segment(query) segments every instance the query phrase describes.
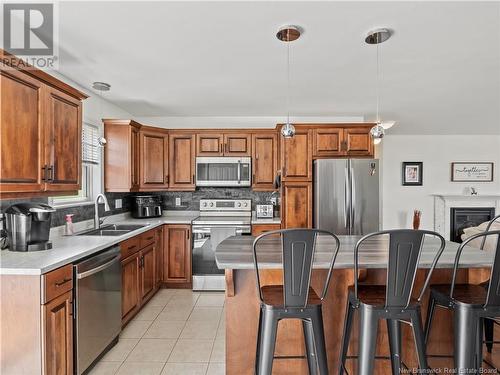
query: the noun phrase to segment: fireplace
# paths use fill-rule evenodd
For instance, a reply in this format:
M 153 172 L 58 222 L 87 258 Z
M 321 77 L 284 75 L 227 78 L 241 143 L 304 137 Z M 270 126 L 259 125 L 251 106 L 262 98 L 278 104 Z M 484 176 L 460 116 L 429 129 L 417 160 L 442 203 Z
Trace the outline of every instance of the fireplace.
M 495 215 L 495 207 L 452 207 L 450 210 L 451 213 L 450 218 L 450 240 L 456 242 L 461 243 L 462 241 L 461 237 L 465 228 L 477 226 L 484 222 L 492 220 Z

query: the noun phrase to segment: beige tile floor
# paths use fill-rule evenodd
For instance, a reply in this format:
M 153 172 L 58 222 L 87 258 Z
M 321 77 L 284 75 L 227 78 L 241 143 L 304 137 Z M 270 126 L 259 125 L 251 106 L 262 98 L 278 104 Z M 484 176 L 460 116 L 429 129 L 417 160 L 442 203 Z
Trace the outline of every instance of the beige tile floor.
M 161 289 L 123 330 L 118 343 L 99 361 L 90 373 L 92 375 L 221 375 L 225 374 L 225 340 L 224 293 L 198 293 L 187 290 Z

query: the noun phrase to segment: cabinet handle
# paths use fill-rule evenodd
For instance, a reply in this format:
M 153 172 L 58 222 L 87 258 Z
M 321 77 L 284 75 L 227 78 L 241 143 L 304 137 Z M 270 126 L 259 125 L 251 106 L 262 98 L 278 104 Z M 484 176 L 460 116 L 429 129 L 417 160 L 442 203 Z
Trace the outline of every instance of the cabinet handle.
M 47 177 L 46 181 L 50 182 L 54 181 L 54 166 L 50 165 L 52 166 L 48 166 L 46 170 L 47 170 L 48 177 Z
M 192 178 L 192 184 L 196 183 L 195 182 L 195 176 L 193 173 Z
M 137 245 L 132 245 L 128 247 L 127 250 L 131 250 L 137 247 L 135 246 Z
M 186 234 L 187 236 L 188 241 L 190 238 L 190 232 L 191 231 L 187 230 Z
M 228 153 L 227 152 L 228 148 L 227 142 L 224 146 L 224 152 Z
M 169 182 L 169 176 L 167 175 L 165 176 L 166 184 L 170 183 Z
M 43 181 L 47 181 L 47 167 L 49 167 L 45 164 L 42 168 L 42 178 L 41 180 Z
M 146 240 L 148 240 L 148 241 L 153 239 L 155 237 L 153 236 L 149 236 L 151 237 L 147 237 Z
M 55 283 L 55 286 L 58 287 L 62 286 L 63 285 L 72 280 L 72 278 L 64 278 L 63 280 Z

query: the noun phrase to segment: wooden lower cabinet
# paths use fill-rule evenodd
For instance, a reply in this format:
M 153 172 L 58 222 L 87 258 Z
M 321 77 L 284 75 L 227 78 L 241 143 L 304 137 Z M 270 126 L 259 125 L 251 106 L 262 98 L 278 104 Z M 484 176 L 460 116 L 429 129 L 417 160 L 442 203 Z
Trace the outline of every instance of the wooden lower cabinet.
M 156 236 L 155 241 L 156 260 L 155 275 L 155 281 L 156 289 L 160 288 L 163 278 L 163 268 L 164 250 L 163 229 L 163 225 L 154 231 Z
M 282 190 L 282 228 L 312 228 L 312 182 L 288 182 L 283 185 Z
M 72 291 L 68 291 L 42 306 L 44 338 L 43 344 L 44 352 L 44 373 L 52 375 L 65 375 L 73 373 L 73 320 Z
M 252 224 L 252 236 L 257 236 L 263 233 L 267 232 L 281 229 L 281 224 Z
M 156 290 L 156 277 L 155 273 L 156 263 L 156 257 L 155 255 L 156 251 L 155 244 L 152 244 L 147 247 L 141 250 L 140 256 L 140 260 L 141 290 L 141 304 L 150 299 Z
M 139 270 L 140 253 L 138 252 L 121 261 L 122 269 L 122 322 L 127 322 L 138 310 L 140 306 L 139 289 L 139 276 L 140 268 Z
M 191 225 L 164 225 L 164 262 L 163 279 L 166 285 L 172 287 L 192 288 L 191 243 Z

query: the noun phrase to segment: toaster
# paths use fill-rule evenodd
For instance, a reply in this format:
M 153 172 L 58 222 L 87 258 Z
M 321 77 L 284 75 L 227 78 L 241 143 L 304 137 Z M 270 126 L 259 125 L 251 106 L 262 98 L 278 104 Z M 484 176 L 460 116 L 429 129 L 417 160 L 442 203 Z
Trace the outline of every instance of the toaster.
M 257 204 L 256 207 L 256 217 L 259 218 L 273 218 L 274 212 L 274 206 L 271 204 Z

